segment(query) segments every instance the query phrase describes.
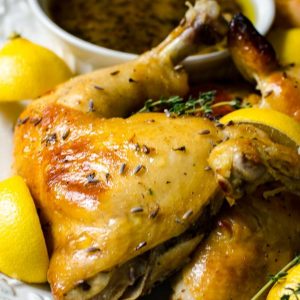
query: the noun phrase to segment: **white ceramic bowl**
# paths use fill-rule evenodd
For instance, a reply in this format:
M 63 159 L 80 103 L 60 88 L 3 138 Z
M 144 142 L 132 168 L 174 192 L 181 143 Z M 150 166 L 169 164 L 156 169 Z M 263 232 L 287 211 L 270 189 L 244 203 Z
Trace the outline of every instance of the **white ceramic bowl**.
M 77 61 L 76 66 L 76 71 L 79 73 L 90 70 L 84 66 L 90 65 L 92 69 L 109 66 L 125 62 L 132 59 L 136 58 L 137 55 L 113 50 L 95 45 L 76 37 L 65 31 L 53 22 L 49 16 L 49 10 L 48 6 L 49 0 L 28 0 L 31 8 L 34 14 L 45 28 L 47 32 L 56 42 L 60 43 L 60 45 L 65 51 L 69 51 L 75 55 Z M 207 54 L 195 55 L 187 58 L 183 63 L 190 73 L 194 74 L 196 73 L 201 74 L 201 71 L 214 69 L 215 67 L 220 66 L 229 55 L 227 49 Z M 262 34 L 266 34 L 270 28 L 273 22 L 275 14 L 275 7 L 274 0 L 248 0 L 253 2 L 255 14 L 255 25 L 258 31 Z

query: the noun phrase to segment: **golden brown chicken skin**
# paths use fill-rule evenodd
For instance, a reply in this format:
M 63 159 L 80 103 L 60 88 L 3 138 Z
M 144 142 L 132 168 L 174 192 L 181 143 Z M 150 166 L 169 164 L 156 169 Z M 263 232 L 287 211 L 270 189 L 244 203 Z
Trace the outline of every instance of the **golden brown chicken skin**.
M 15 168 L 17 173 L 24 177 L 41 212 L 41 217 L 46 229 L 46 236 L 51 256 L 48 278 L 55 299 L 90 299 L 95 296 L 99 299 L 137 298 L 182 265 L 203 237 L 203 217 L 213 215 L 219 208 L 218 186 L 212 173 L 208 173 L 207 157 L 219 138 L 217 128 L 208 120 L 193 118 L 169 118 L 164 114 L 139 114 L 123 119 L 142 106 L 147 99 L 186 94 L 188 87 L 186 74 L 182 68 L 175 67 L 181 60 L 207 41 L 207 32 L 224 37 L 223 21 L 218 4 L 212 0 L 198 0 L 194 7 L 190 7 L 183 22 L 161 45 L 128 64 L 102 70 L 75 78 L 29 105 L 20 117 L 15 133 Z
M 262 98 L 255 105 L 261 108 L 270 108 L 284 113 L 289 115 L 300 122 L 300 88 L 299 84 L 300 74 L 300 70 L 299 66 L 292 65 L 283 67 L 279 65 L 274 49 L 268 41 L 256 31 L 254 27 L 247 18 L 240 14 L 231 21 L 228 36 L 228 43 L 230 52 L 236 66 L 246 79 L 257 84 L 257 89 L 261 92 Z
M 48 277 L 55 295 L 59 298 L 67 291 L 85 279 L 89 278 L 102 271 L 106 271 L 186 231 L 199 217 L 217 191 L 217 184 L 212 173 L 206 171 L 208 155 L 218 138 L 215 126 L 207 120 L 192 118 L 171 119 L 162 114 L 140 114 L 127 119 L 116 119 L 102 120 L 59 106 L 49 106 L 37 116 L 27 110 L 22 116 L 29 119 L 25 124 L 19 125 L 16 134 L 17 143 L 15 150 L 15 155 L 17 172 L 25 178 L 50 230 L 51 249 L 53 249 Z M 204 130 L 210 130 L 210 135 L 198 134 Z M 42 119 L 38 125 L 34 124 L 36 119 Z
M 213 300 L 217 299 L 228 300 L 251 299 L 269 279 L 270 274 L 275 274 L 292 259 L 300 249 L 299 235 L 300 231 L 299 219 L 300 215 L 299 197 L 284 193 L 265 199 L 262 195 L 258 194 L 241 198 L 234 207 L 228 207 L 223 210 L 207 240 L 198 248 L 192 261 L 183 271 L 175 286 L 175 293 L 172 299 L 193 300 Z
M 209 158 L 209 163 L 216 175 L 218 181 L 232 207 L 227 206 L 217 218 L 213 229 L 206 240 L 196 252 L 192 261 L 182 272 L 174 284 L 174 294 L 172 299 L 192 300 L 199 299 L 218 299 L 227 300 L 250 299 L 264 284 L 271 274 L 275 274 L 293 258 L 300 250 L 299 234 L 300 230 L 299 220 L 300 214 L 299 190 L 300 182 L 300 157 L 295 147 L 278 144 L 272 140 L 265 132 L 248 125 L 234 125 L 226 128 L 223 133 L 226 140 L 214 148 Z

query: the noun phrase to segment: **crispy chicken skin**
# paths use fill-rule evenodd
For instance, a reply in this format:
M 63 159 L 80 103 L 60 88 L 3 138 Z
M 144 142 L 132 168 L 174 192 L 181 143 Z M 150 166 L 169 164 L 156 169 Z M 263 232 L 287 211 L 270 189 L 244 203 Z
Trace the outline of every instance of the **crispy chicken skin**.
M 257 89 L 262 93 L 262 98 L 256 105 L 261 108 L 271 108 L 282 112 L 289 115 L 300 122 L 300 88 L 299 84 L 300 72 L 300 67 L 292 65 L 283 67 L 279 65 L 273 48 L 266 38 L 260 35 L 248 19 L 240 14 L 231 21 L 228 36 L 228 43 L 231 54 L 235 64 L 246 79 L 257 84 Z
M 245 220 L 237 219 L 236 224 L 246 230 L 236 240 L 235 245 L 242 244 L 232 262 L 235 266 L 243 261 L 244 239 L 253 233 L 253 241 L 249 241 L 250 249 L 255 244 L 262 245 L 272 223 L 264 214 L 272 211 L 285 221 L 287 217 L 281 216 L 282 210 L 275 205 L 268 209 L 261 204 L 255 204 L 259 196 L 252 196 L 259 185 L 276 183 L 275 190 L 299 193 L 299 155 L 293 147 L 276 144 L 263 131 L 251 126 L 233 126 L 221 132 L 210 120 L 193 117 L 168 118 L 165 114 L 155 113 L 138 114 L 128 117 L 133 112 L 140 108 L 147 99 L 186 94 L 188 89 L 186 72 L 176 66 L 183 58 L 193 52 L 201 44 L 209 44 L 224 36 L 225 31 L 218 4 L 212 0 L 199 0 L 187 12 L 184 22 L 160 45 L 134 61 L 124 65 L 102 70 L 75 78 L 29 105 L 21 115 L 15 131 L 15 168 L 17 173 L 24 177 L 31 191 L 41 215 L 51 258 L 48 277 L 55 299 L 75 300 L 84 299 L 104 300 L 135 299 L 150 290 L 154 284 L 168 276 L 182 265 L 201 241 L 207 230 L 206 221 L 216 214 L 220 207 L 220 186 L 231 204 L 236 199 L 245 197 L 245 208 L 236 208 L 232 216 L 246 214 Z M 211 236 L 212 254 L 226 249 L 215 244 L 217 237 Z M 290 255 L 283 249 L 284 255 L 279 257 L 281 263 Z M 224 218 L 231 218 L 230 211 L 225 211 Z M 206 274 L 208 281 L 214 272 Z M 260 234 L 257 226 L 265 229 Z M 246 211 L 254 211 L 248 217 Z
M 153 284 L 181 266 L 202 238 L 202 216 L 214 214 L 219 206 L 217 194 L 219 190 L 213 174 L 207 171 L 207 158 L 213 146 L 219 140 L 217 128 L 208 120 L 193 118 L 169 118 L 162 114 L 139 114 L 123 119 L 142 106 L 146 99 L 187 94 L 187 74 L 180 68 L 175 68 L 176 64 L 202 44 L 213 42 L 206 33 L 215 33 L 214 41 L 225 34 L 218 4 L 211 0 L 198 0 L 194 7 L 190 7 L 183 22 L 161 45 L 132 62 L 119 66 L 102 70 L 75 78 L 59 87 L 51 93 L 30 104 L 20 117 L 15 133 L 15 168 L 17 173 L 24 177 L 40 210 L 51 257 L 48 278 L 55 299 L 90 299 L 95 296 L 99 299 L 119 299 L 128 295 L 127 287 L 135 287 L 133 300 L 150 288 Z M 202 130 L 210 131 L 208 135 L 199 134 Z M 196 233 L 190 228 L 201 227 Z
M 278 182 L 283 189 L 300 196 L 300 158 L 297 147 L 287 146 L 273 142 L 266 133 L 250 125 L 234 125 L 226 128 L 223 132 L 226 141 L 214 148 L 209 157 L 209 163 L 216 175 L 216 177 L 228 200 L 231 202 L 255 191 L 260 185 L 271 182 Z
M 17 128 L 15 155 L 17 171 L 25 178 L 50 230 L 52 254 L 48 276 L 54 294 L 59 299 L 66 292 L 85 279 L 89 278 L 102 271 L 106 271 L 184 232 L 197 220 L 216 192 L 217 184 L 212 173 L 205 171 L 208 155 L 218 138 L 215 127 L 207 120 L 192 118 L 169 119 L 163 114 L 139 114 L 126 119 L 116 119 L 102 120 L 61 106 L 53 105 L 48 107 L 37 116 L 28 109 L 22 117 L 29 117 L 29 121 Z M 202 130 L 210 130 L 211 134 L 207 136 L 198 135 Z M 33 125 L 36 118 L 42 119 L 39 125 Z M 190 211 L 191 216 L 184 217 Z
M 235 125 L 226 128 L 223 134 L 226 141 L 215 147 L 209 157 L 209 163 L 216 175 L 217 179 L 227 198 L 233 206 L 225 208 L 217 219 L 213 230 L 204 243 L 200 245 L 191 263 L 186 266 L 174 284 L 174 294 L 172 299 L 193 300 L 199 299 L 211 300 L 216 299 L 227 300 L 250 299 L 268 280 L 268 275 L 276 273 L 294 257 L 300 250 L 299 234 L 300 230 L 299 220 L 300 214 L 299 198 L 300 194 L 300 157 L 295 148 L 275 143 L 263 132 L 258 129 L 248 125 Z
M 251 299 L 269 279 L 270 274 L 275 274 L 292 259 L 300 249 L 300 243 L 299 239 L 300 229 L 299 221 L 300 212 L 299 197 L 283 193 L 265 199 L 261 194 L 257 193 L 239 200 L 235 206 L 225 208 L 215 223 L 214 228 L 207 239 L 196 251 L 194 258 L 185 268 L 175 284 L 175 292 L 172 299 L 177 300 L 213 300 L 217 299 L 224 300 L 230 300 Z

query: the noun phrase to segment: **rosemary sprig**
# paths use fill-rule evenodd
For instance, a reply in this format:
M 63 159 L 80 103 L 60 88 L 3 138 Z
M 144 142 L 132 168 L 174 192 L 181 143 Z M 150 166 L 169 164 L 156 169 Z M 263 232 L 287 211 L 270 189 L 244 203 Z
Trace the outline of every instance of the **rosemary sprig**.
M 235 109 L 241 108 L 245 106 L 240 98 L 235 98 L 230 101 L 226 101 L 215 103 L 213 103 L 215 99 L 216 91 L 208 91 L 210 92 L 200 93 L 198 98 L 191 97 L 186 100 L 178 96 L 174 96 L 167 99 L 162 99 L 155 101 L 151 99 L 147 100 L 143 108 L 138 113 L 148 112 L 152 112 L 165 111 L 168 116 L 178 116 L 186 114 L 193 115 L 198 113 L 202 113 L 208 115 L 212 113 L 214 108 L 225 106 L 230 106 Z
M 270 280 L 260 289 L 256 295 L 251 298 L 251 300 L 259 300 L 268 289 L 279 280 L 287 275 L 287 271 L 294 266 L 300 263 L 300 255 L 298 256 L 297 256 L 290 262 L 281 270 L 275 275 L 270 277 Z M 290 298 L 284 298 L 280 300 L 287 300 Z

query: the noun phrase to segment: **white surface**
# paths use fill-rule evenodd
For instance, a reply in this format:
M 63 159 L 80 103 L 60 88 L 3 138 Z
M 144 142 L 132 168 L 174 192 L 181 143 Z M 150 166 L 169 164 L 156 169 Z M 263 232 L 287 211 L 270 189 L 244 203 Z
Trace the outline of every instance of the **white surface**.
M 261 34 L 265 35 L 269 30 L 274 20 L 275 16 L 275 4 L 274 0 L 251 0 L 253 3 L 255 8 L 256 24 L 255 24 L 257 29 Z
M 19 282 L 19 281 L 12 279 L 0 274 L 0 300 L 53 300 L 49 290 L 48 286 L 44 285 L 29 286 Z
M 12 172 L 11 168 L 12 164 L 13 141 L 13 128 L 17 118 L 19 114 L 22 110 L 22 105 L 18 103 L 0 103 L 0 144 L 1 148 L 0 153 L 1 153 L 0 158 L 0 181 L 10 176 Z

